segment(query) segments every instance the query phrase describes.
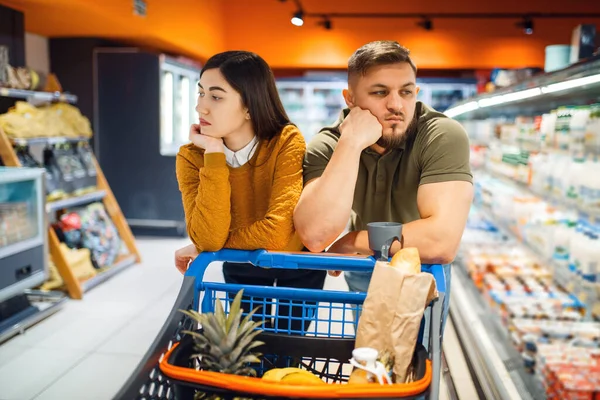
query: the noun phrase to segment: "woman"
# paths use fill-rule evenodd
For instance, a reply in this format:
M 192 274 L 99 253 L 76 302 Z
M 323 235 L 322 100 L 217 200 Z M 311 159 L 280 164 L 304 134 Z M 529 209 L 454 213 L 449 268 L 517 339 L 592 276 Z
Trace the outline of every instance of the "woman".
M 211 57 L 201 71 L 197 109 L 201 123 L 192 125 L 190 132 L 190 144 L 181 147 L 176 160 L 177 177 L 183 201 L 188 234 L 193 244 L 176 252 L 176 266 L 183 273 L 192 259 L 202 251 L 217 251 L 223 248 L 253 250 L 258 249 L 300 251 L 304 247 L 295 232 L 293 224 L 293 211 L 303 188 L 302 163 L 306 146 L 301 133 L 289 120 L 278 95 L 273 75 L 267 63 L 256 54 L 243 51 L 228 51 Z M 304 288 L 323 288 L 325 271 L 263 269 L 246 264 L 224 263 L 223 272 L 226 283 Z M 292 320 L 291 330 L 299 331 L 308 327 L 309 321 Z M 290 315 L 290 307 L 279 305 L 278 312 L 281 317 Z M 292 317 L 302 317 L 302 307 L 291 307 Z M 287 330 L 289 320 L 279 318 L 278 328 Z

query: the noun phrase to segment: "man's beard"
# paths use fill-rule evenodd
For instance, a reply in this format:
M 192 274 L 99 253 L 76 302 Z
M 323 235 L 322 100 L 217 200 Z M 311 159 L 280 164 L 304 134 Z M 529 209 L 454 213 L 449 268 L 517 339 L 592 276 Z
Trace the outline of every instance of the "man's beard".
M 416 131 L 417 120 L 415 115 L 409 124 L 404 132 L 399 132 L 396 124 L 392 125 L 392 132 L 387 135 L 382 135 L 376 143 L 379 146 L 387 150 L 396 149 L 403 147 L 406 142 L 410 139 L 416 135 L 417 129 Z

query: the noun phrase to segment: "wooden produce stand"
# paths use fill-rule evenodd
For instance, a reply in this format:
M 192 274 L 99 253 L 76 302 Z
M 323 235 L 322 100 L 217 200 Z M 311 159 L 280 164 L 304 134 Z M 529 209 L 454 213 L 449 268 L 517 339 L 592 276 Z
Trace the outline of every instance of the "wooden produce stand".
M 128 254 L 117 258 L 112 266 L 98 270 L 95 276 L 86 280 L 78 280 L 60 248 L 60 241 L 53 228 L 48 224 L 48 236 L 49 250 L 53 261 L 63 280 L 70 297 L 74 299 L 81 299 L 86 291 L 98 285 L 131 265 L 142 262 L 134 237 L 114 195 L 95 157 L 93 160 L 96 168 L 97 178 L 96 191 L 78 196 L 69 197 L 46 203 L 46 210 L 51 221 L 58 211 L 68 208 L 87 204 L 97 201 L 102 201 L 106 210 L 128 250 Z M 21 166 L 14 148 L 15 144 L 41 145 L 65 142 L 76 142 L 90 139 L 86 138 L 68 138 L 64 137 L 13 139 L 9 138 L 0 127 L 0 157 L 6 167 L 17 167 Z M 22 90 L 0 89 L 0 96 L 30 99 L 36 99 L 38 103 L 48 97 L 49 102 L 53 100 L 75 102 L 77 97 L 68 95 L 56 95 L 52 93 L 23 91 Z M 8 110 L 0 110 L 1 113 Z

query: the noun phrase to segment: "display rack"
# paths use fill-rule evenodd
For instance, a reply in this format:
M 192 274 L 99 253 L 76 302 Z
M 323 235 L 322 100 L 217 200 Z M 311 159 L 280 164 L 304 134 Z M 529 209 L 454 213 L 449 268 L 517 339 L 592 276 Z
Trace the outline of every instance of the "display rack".
M 508 398 L 541 399 L 546 398 L 545 391 L 537 377 L 525 371 L 523 358 L 513 344 L 511 334 L 502 323 L 499 315 L 484 298 L 469 275 L 465 261 L 459 256 L 453 265 L 452 302 L 450 313 L 458 333 L 480 382 L 488 382 L 481 387 L 487 398 Z M 471 142 L 473 147 L 489 147 L 497 134 L 493 121 L 509 121 L 518 117 L 536 117 L 564 106 L 589 105 L 600 101 L 600 55 L 558 71 L 537 75 L 512 86 L 477 96 L 455 104 L 444 113 L 460 122 L 468 121 L 471 129 L 486 129 L 474 132 L 477 143 Z M 557 262 L 524 234 L 503 214 L 494 213 L 491 207 L 481 206 L 476 208 L 482 217 L 492 223 L 506 241 L 505 246 L 510 247 L 520 243 L 550 271 L 556 284 L 575 296 L 586 306 L 585 321 L 600 317 L 600 284 L 590 282 L 571 270 L 566 263 Z M 558 210 L 568 210 L 593 224 L 600 223 L 600 211 L 582 206 L 573 200 L 534 190 L 517 176 L 509 175 L 511 170 L 506 167 L 506 172 L 488 159 L 482 168 L 473 169 L 474 179 L 485 174 L 517 188 L 529 197 L 536 197 Z M 473 121 L 491 119 L 491 125 L 480 124 Z
M 67 94 L 58 92 L 44 92 L 27 90 L 6 88 L 0 88 L 0 96 L 13 98 L 18 99 L 22 99 L 33 102 L 49 102 L 58 101 L 72 103 L 77 103 L 77 96 L 71 94 Z
M 452 306 L 449 311 L 458 334 L 464 344 L 463 348 L 467 355 L 475 373 L 487 398 L 492 399 L 508 399 L 541 400 L 545 399 L 545 394 L 539 382 L 531 375 L 526 373 L 523 367 L 523 359 L 511 343 L 507 330 L 503 328 L 497 315 L 481 297 L 481 295 L 468 275 L 460 257 L 453 263 L 452 282 Z
M 520 235 L 509 226 L 494 215 L 491 209 L 484 207 L 479 207 L 480 212 L 500 230 L 505 235 L 523 244 L 529 249 L 552 270 L 555 282 L 574 295 L 583 303 L 586 305 L 587 312 L 586 319 L 590 320 L 594 317 L 600 318 L 600 284 L 586 281 L 573 272 L 565 265 L 545 256 L 541 250 L 531 243 L 523 240 Z M 535 196 L 540 197 L 544 200 L 547 198 L 558 202 L 562 207 L 569 208 L 576 208 L 573 206 L 564 206 L 568 204 L 562 201 L 558 201 L 553 197 L 543 197 L 530 190 L 527 185 L 514 181 L 503 175 L 486 170 L 486 172 L 495 177 L 516 185 L 526 191 Z M 585 209 L 587 213 L 582 215 L 588 216 L 591 215 L 598 216 L 598 212 Z
M 600 55 L 557 71 L 538 75 L 514 85 L 497 90 L 492 93 L 483 94 L 455 104 L 444 113 L 459 120 L 470 119 L 480 119 L 511 114 L 530 115 L 548 111 L 566 103 L 574 105 L 587 104 L 596 101 L 600 98 Z
M 59 310 L 67 299 L 66 294 L 61 292 L 36 291 L 32 289 L 45 282 L 49 275 L 48 262 L 48 240 L 45 229 L 46 223 L 44 183 L 44 171 L 40 168 L 14 168 L 0 167 L 0 202 L 2 206 L 0 212 L 0 220 L 3 224 L 0 230 L 0 343 L 1 343 Z
M 106 210 L 117 230 L 128 251 L 127 255 L 119 257 L 113 266 L 100 270 L 93 278 L 83 281 L 77 279 L 60 248 L 60 241 L 53 228 L 48 226 L 48 236 L 49 250 L 53 260 L 64 282 L 70 297 L 74 299 L 81 299 L 84 292 L 98 285 L 131 265 L 141 262 L 141 258 L 135 242 L 135 239 L 115 197 L 96 159 L 93 158 L 97 174 L 97 190 L 91 193 L 47 203 L 46 210 L 50 215 L 66 208 L 82 205 L 101 200 Z M 13 144 L 41 145 L 61 143 L 69 141 L 75 141 L 89 140 L 85 138 L 75 138 L 57 137 L 22 139 L 11 139 L 0 128 L 0 157 L 5 166 L 12 167 L 17 167 L 21 165 L 13 147 Z M 0 95 L 17 98 L 34 99 L 41 101 L 64 101 L 73 102 L 77 100 L 76 96 L 59 94 L 8 89 L 0 89 Z

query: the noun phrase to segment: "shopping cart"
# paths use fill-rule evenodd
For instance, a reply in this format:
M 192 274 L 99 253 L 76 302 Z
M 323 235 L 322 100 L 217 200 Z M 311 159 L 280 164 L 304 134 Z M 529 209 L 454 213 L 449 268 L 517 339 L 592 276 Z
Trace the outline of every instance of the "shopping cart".
M 216 301 L 222 301 L 226 313 L 234 296 L 243 288 L 244 292 L 242 307 L 246 311 L 262 306 L 261 311 L 254 315 L 272 324 L 263 325 L 260 340 L 266 343 L 260 350 L 264 355 L 261 365 L 256 367 L 259 375 L 268 368 L 291 366 L 307 369 L 330 383 L 347 381 L 351 368 L 348 362 L 354 347 L 355 315 L 360 312 L 367 293 L 226 284 L 202 280 L 206 269 L 213 261 L 249 263 L 257 267 L 286 269 L 339 270 L 349 272 L 371 272 L 376 262 L 374 257 L 317 253 L 272 252 L 263 250 L 247 251 L 226 249 L 216 252 L 201 253 L 186 272 L 180 292 L 169 316 L 151 347 L 115 399 L 121 400 L 156 399 L 192 400 L 196 391 L 220 395 L 222 399 L 245 398 L 261 399 L 274 398 L 421 398 L 437 399 L 439 392 L 441 357 L 441 326 L 445 287 L 445 280 L 442 265 L 422 265 L 422 271 L 434 275 L 439 295 L 426 309 L 429 332 L 428 343 L 423 343 L 424 322 L 413 359 L 415 382 L 397 385 L 321 385 L 313 387 L 285 385 L 265 382 L 257 379 L 194 370 L 188 353 L 180 350 L 192 347 L 191 338 L 181 331 L 197 329 L 196 323 L 179 310 L 185 309 L 213 312 Z M 289 324 L 277 324 L 277 319 L 285 318 L 276 312 L 283 306 L 301 307 L 302 316 L 288 315 Z M 295 330 L 291 328 L 294 319 L 311 321 L 310 325 L 303 324 Z

